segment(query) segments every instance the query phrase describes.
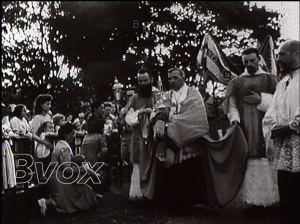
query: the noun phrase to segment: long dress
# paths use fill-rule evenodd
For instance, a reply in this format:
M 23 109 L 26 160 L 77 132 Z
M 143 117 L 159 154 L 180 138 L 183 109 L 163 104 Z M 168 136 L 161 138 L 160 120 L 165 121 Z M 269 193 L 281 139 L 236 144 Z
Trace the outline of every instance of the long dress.
M 52 162 L 56 162 L 57 164 L 49 180 L 50 184 L 50 195 L 49 199 L 52 204 L 57 212 L 64 213 L 72 213 L 78 210 L 87 210 L 93 207 L 97 202 L 95 195 L 91 187 L 86 184 L 77 184 L 75 180 L 71 178 L 69 179 L 63 178 L 62 170 L 57 169 L 61 164 L 71 162 L 72 152 L 70 147 L 67 142 L 61 140 L 57 142 L 57 143 L 52 154 Z

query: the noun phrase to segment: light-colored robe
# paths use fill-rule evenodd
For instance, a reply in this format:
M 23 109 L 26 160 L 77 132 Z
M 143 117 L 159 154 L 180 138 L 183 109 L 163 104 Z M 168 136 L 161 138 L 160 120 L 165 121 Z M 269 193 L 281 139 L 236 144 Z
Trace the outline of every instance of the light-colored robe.
M 167 135 L 176 145 L 180 150 L 179 154 L 177 157 L 179 162 L 188 158 L 195 156 L 199 153 L 201 153 L 201 149 L 197 145 L 195 141 L 204 135 L 208 133 L 209 129 L 208 124 L 206 111 L 204 102 L 199 92 L 193 87 L 189 87 L 185 85 L 176 93 L 174 90 L 168 92 L 166 96 L 171 99 L 171 105 L 175 105 L 171 107 L 168 125 L 167 130 Z M 178 106 L 177 110 L 178 114 L 176 112 L 176 107 Z
M 300 69 L 298 69 L 290 75 L 285 76 L 278 84 L 272 102 L 263 119 L 263 132 L 266 142 L 268 148 L 276 147 L 275 151 L 274 162 L 275 169 L 283 170 L 291 172 L 300 172 L 300 151 L 299 140 L 300 136 L 296 134 L 291 135 L 286 138 L 281 143 L 279 139 L 274 140 L 274 147 L 273 144 L 273 140 L 270 138 L 271 134 L 271 130 L 276 126 L 282 125 L 286 125 L 293 121 L 297 115 L 300 116 L 300 101 L 299 84 L 300 82 L 299 77 Z M 284 151 L 286 151 L 287 155 L 284 155 Z M 286 147 L 288 145 L 291 147 Z M 294 147 L 290 146 L 294 145 Z

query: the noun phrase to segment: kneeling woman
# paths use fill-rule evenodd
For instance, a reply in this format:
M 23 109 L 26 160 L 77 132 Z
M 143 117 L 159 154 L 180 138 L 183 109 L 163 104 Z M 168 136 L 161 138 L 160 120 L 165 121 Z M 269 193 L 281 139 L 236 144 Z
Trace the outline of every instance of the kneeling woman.
M 67 176 L 79 176 L 79 172 L 84 174 L 87 172 L 91 174 L 95 174 L 92 170 L 86 167 L 81 166 L 79 169 L 73 165 L 72 166 L 71 160 L 74 155 L 69 144 L 73 141 L 75 129 L 74 125 L 70 123 L 67 123 L 60 127 L 58 132 L 59 140 L 54 148 L 52 155 L 51 162 L 55 162 L 57 164 L 55 167 L 49 180 L 50 186 L 50 192 L 49 199 L 45 199 L 43 198 L 38 200 L 40 207 L 41 214 L 45 216 L 47 207 L 53 207 L 57 212 L 64 213 L 72 213 L 78 210 L 87 210 L 93 207 L 97 202 L 97 198 L 100 198 L 101 196 L 94 193 L 91 187 L 86 184 L 82 183 L 78 183 L 74 178 L 70 178 Z

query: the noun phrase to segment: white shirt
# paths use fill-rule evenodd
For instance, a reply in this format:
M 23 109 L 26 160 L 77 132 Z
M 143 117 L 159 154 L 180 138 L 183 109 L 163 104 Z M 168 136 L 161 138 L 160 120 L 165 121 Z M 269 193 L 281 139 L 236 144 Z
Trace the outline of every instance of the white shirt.
M 178 91 L 172 90 L 171 91 L 171 102 L 173 106 L 171 107 L 170 112 L 169 118 L 170 120 L 174 117 L 178 116 L 179 113 L 180 115 L 181 105 L 182 103 L 187 97 L 188 86 L 185 83 Z
M 13 117 L 10 122 L 10 126 L 13 132 L 18 132 L 18 134 L 23 134 L 23 135 L 27 133 L 29 133 L 30 129 L 29 131 L 29 126 L 27 121 L 23 116 L 23 119 L 21 120 L 17 117 Z

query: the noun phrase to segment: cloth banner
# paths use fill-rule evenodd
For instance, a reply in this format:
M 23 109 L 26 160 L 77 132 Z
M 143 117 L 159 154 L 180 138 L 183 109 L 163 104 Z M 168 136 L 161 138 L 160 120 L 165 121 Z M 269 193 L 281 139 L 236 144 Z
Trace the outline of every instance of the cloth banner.
M 260 46 L 259 51 L 260 54 L 264 60 L 265 64 L 266 65 L 262 68 L 266 71 L 274 75 L 277 75 L 277 70 L 275 58 L 274 47 L 274 43 L 272 38 L 269 34 L 265 39 L 262 45 Z
M 210 34 L 206 34 L 203 39 L 202 44 L 197 56 L 197 66 L 204 70 L 204 72 L 208 74 L 212 79 L 225 85 L 227 85 L 231 79 L 237 76 L 242 73 L 231 61 L 225 54 L 217 43 L 215 42 Z
M 208 135 L 204 135 L 206 150 L 206 173 L 208 193 L 208 206 L 213 207 L 221 207 L 229 203 L 234 199 L 242 185 L 247 165 L 248 151 L 248 146 L 242 130 L 239 125 L 235 125 L 228 128 L 225 136 L 218 140 L 211 139 Z

